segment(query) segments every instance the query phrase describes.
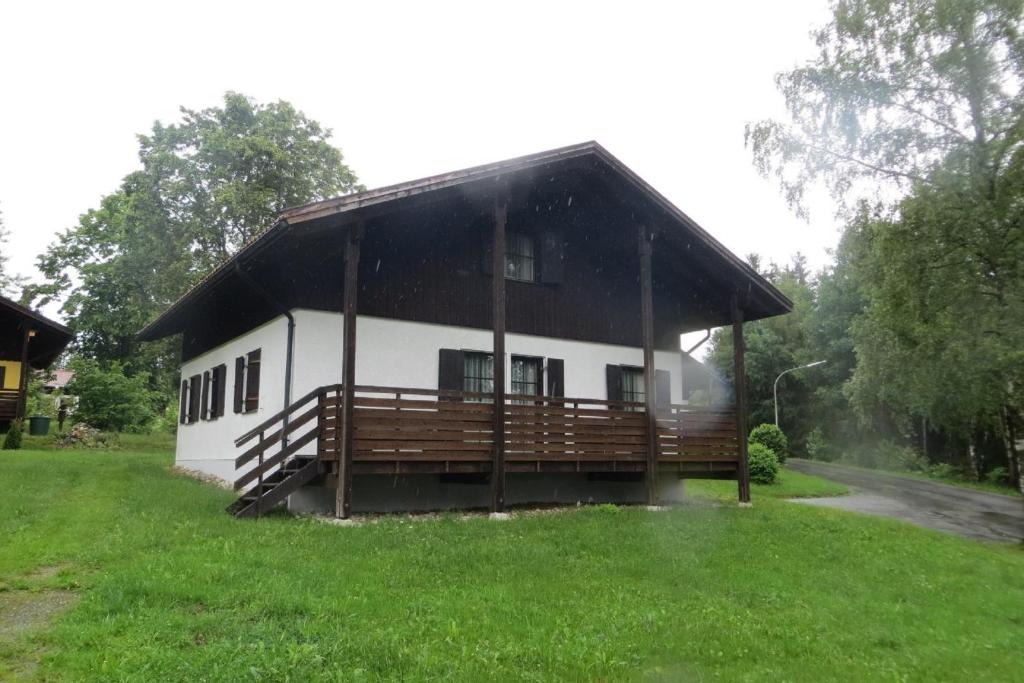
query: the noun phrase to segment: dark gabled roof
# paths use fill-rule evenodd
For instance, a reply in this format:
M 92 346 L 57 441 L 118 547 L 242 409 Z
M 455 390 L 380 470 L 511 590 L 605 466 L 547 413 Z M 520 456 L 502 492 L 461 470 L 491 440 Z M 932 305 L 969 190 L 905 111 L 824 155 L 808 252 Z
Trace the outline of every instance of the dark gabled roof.
M 792 311 L 792 303 L 785 295 L 729 250 L 645 181 L 595 141 L 582 143 L 488 164 L 468 168 L 286 209 L 280 215 L 274 225 L 248 243 L 234 255 L 223 262 L 184 294 L 156 319 L 139 332 L 138 339 L 145 341 L 154 340 L 181 331 L 172 322 L 187 305 L 201 297 L 232 272 L 234 267 L 298 226 L 333 218 L 342 219 L 349 214 L 356 221 L 369 209 L 384 210 L 387 204 L 438 191 L 527 172 L 552 164 L 586 158 L 601 162 L 651 202 L 670 216 L 687 231 L 687 236 L 699 242 L 758 293 L 772 311 L 768 316 Z
M 0 306 L 18 315 L 32 320 L 38 324 L 56 333 L 67 335 L 69 338 L 73 336 L 73 332 L 67 327 L 62 324 L 45 317 L 41 314 L 6 297 L 0 296 Z
M 36 334 L 29 348 L 30 352 L 29 359 L 31 365 L 38 368 L 46 367 L 61 353 L 73 337 L 73 332 L 67 327 L 5 297 L 0 296 L 0 346 L 5 356 L 16 358 L 20 352 L 22 340 L 20 328 L 14 321 L 29 321 Z

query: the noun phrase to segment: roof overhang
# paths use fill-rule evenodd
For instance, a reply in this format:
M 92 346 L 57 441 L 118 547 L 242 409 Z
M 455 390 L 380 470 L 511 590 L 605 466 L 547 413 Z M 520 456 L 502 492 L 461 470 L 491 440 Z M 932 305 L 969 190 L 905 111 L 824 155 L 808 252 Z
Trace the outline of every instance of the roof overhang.
M 49 366 L 64 349 L 73 337 L 73 333 L 69 328 L 7 298 L 0 296 L 0 328 L 4 333 L 3 345 L 9 355 L 14 352 L 19 353 L 23 333 L 27 329 L 35 331 L 29 346 L 29 365 L 40 369 Z

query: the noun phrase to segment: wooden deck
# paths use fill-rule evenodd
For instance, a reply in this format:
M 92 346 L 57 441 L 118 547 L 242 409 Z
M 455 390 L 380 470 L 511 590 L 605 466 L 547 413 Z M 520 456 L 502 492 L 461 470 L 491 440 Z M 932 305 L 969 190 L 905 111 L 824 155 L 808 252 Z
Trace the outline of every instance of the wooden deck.
M 491 473 L 494 461 L 495 410 L 491 394 L 373 386 L 354 387 L 352 474 Z M 533 396 L 510 396 L 504 412 L 504 472 L 509 473 L 540 472 L 569 472 L 642 473 L 648 471 L 648 420 L 642 403 L 616 402 L 598 399 Z M 316 458 L 331 484 L 336 486 L 341 448 L 342 385 L 329 385 L 312 392 L 235 441 L 239 447 L 255 440 L 235 461 L 239 469 L 256 460 L 256 465 L 237 479 L 236 489 L 252 485 L 255 491 L 264 491 L 264 481 L 300 453 L 315 448 Z M 735 413 L 732 407 L 703 408 L 673 405 L 657 413 L 657 469 L 689 478 L 737 478 L 739 459 Z

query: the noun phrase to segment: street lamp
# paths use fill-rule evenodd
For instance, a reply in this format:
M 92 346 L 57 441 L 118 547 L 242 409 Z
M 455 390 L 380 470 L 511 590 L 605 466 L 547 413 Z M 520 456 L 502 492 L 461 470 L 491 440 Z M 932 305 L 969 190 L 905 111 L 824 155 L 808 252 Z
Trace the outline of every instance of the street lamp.
M 820 365 L 827 363 L 826 359 L 788 369 L 779 374 L 775 380 L 773 387 L 775 422 L 775 426 L 778 427 L 779 425 L 778 400 L 777 395 L 777 385 L 782 376 L 795 371 Z

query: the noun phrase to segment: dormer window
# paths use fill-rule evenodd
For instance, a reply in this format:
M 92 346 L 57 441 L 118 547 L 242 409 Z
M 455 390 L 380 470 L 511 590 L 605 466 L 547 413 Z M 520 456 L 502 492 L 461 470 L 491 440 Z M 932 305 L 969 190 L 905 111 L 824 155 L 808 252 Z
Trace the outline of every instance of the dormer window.
M 537 275 L 535 243 L 533 237 L 522 233 L 508 232 L 506 240 L 505 269 L 505 277 L 514 280 L 530 282 L 537 282 Z

